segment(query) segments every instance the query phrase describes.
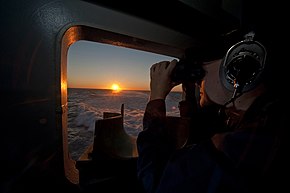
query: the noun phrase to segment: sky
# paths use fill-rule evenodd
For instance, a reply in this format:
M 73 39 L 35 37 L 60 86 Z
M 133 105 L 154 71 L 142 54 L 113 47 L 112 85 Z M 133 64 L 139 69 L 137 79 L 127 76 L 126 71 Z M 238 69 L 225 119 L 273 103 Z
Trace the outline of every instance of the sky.
M 76 42 L 69 47 L 68 54 L 68 64 L 67 68 L 68 78 L 68 88 L 83 88 L 106 89 L 111 89 L 113 84 L 118 84 L 122 90 L 149 90 L 150 79 L 149 72 L 151 65 L 163 60 L 170 60 L 174 59 L 173 57 L 142 51 L 95 42 L 82 40 Z M 179 86 L 173 90 L 180 90 Z

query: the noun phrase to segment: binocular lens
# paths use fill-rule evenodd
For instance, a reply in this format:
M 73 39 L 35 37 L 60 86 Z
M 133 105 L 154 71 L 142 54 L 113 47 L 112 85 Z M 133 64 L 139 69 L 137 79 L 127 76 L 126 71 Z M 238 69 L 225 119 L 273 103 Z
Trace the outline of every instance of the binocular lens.
M 195 62 L 183 60 L 180 60 L 176 65 L 172 72 L 171 76 L 171 80 L 175 82 L 194 82 L 202 80 L 205 75 L 205 72 L 203 68 L 202 67 L 202 62 L 195 61 Z

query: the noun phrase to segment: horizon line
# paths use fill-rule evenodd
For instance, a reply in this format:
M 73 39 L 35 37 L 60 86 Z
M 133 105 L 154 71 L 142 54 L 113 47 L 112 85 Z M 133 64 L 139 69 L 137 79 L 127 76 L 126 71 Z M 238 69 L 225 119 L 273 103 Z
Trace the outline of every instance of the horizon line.
M 66 87 L 69 89 L 86 89 L 101 90 L 111 90 L 113 89 L 107 88 L 96 88 L 82 87 Z M 138 89 L 121 89 L 121 91 L 143 91 L 150 92 L 150 90 Z M 181 92 L 183 91 L 173 90 L 170 92 Z

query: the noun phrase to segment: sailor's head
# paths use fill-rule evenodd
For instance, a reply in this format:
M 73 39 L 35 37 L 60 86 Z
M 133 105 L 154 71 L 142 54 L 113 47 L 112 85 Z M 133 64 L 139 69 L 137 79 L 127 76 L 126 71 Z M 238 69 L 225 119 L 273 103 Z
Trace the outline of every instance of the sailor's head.
M 240 100 L 257 95 L 261 88 L 277 95 L 277 91 L 285 89 L 285 83 L 287 83 L 287 70 L 283 68 L 288 56 L 284 47 L 288 36 L 283 26 L 279 21 L 283 21 L 283 16 L 279 15 L 272 16 L 268 11 L 275 9 L 271 5 L 260 7 L 261 4 L 257 4 L 258 9 L 251 3 L 244 11 L 243 20 L 239 29 L 233 30 L 220 36 L 216 41 L 210 42 L 199 51 L 195 49 L 189 51 L 193 55 L 201 56 L 202 66 L 206 73 L 203 79 L 204 89 L 210 100 L 218 104 L 222 105 L 226 103 L 235 95 L 241 95 Z
M 200 84 L 201 90 L 201 101 L 200 99 L 201 106 L 208 101 L 218 104 L 223 105 L 232 100 L 244 95 L 241 99 L 257 94 L 255 89 L 259 88 L 263 80 L 264 72 L 266 67 L 267 51 L 264 45 L 256 39 L 256 35 L 254 31 L 250 31 L 242 36 L 240 32 L 233 32 L 222 39 L 223 41 L 201 49 L 197 53 L 195 49 L 189 51 L 188 55 L 199 61 L 204 72 L 200 80 L 195 80 Z M 207 97 L 205 101 L 203 101 L 204 97 Z M 194 56 L 196 54 L 199 56 Z

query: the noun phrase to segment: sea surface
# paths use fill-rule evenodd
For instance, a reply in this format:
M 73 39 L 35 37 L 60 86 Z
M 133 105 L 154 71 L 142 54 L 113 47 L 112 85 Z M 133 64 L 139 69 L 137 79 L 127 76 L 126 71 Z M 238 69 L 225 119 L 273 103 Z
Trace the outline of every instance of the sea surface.
M 68 88 L 68 137 L 70 154 L 73 159 L 77 160 L 81 154 L 85 151 L 88 146 L 93 143 L 93 137 L 95 124 L 95 120 L 102 119 L 104 112 L 110 112 L 121 113 L 121 107 L 124 103 L 124 130 L 129 134 L 136 137 L 142 129 L 142 121 L 145 108 L 148 101 L 150 92 L 148 91 L 141 91 L 125 90 L 118 92 L 113 92 L 112 90 L 98 89 L 86 89 Z M 166 105 L 167 115 L 174 116 L 179 116 L 178 103 L 181 99 L 181 92 L 171 92 L 166 99 Z

